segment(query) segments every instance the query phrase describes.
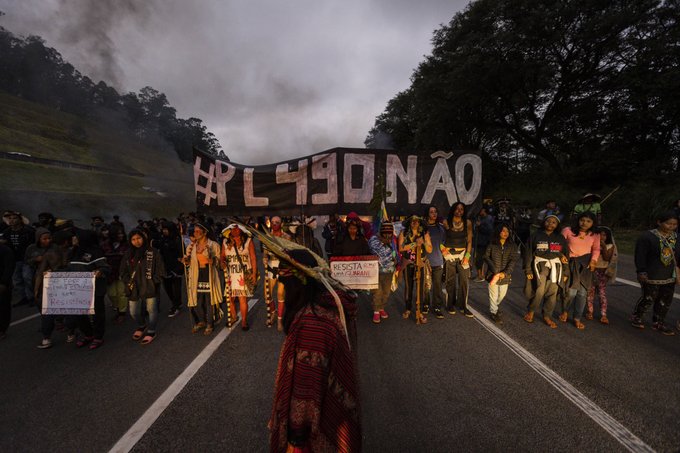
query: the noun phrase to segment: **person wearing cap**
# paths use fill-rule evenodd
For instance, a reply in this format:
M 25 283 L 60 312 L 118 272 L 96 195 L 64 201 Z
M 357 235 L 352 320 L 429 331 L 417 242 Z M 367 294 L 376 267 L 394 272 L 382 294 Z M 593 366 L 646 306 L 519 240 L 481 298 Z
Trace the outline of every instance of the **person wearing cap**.
M 208 335 L 212 334 L 218 310 L 223 298 L 223 293 L 218 272 L 220 261 L 220 245 L 207 237 L 208 228 L 201 223 L 195 222 L 192 236 L 193 241 L 187 248 L 183 260 L 184 264 L 189 266 L 187 282 L 187 304 L 190 309 L 193 323 L 192 334 L 205 329 L 204 334 Z
M 425 285 L 425 267 L 424 262 L 420 270 L 420 281 L 416 282 L 416 265 L 418 248 L 420 248 L 421 257 L 425 259 L 425 255 L 432 252 L 432 243 L 424 220 L 417 215 L 413 215 L 405 221 L 404 229 L 400 234 L 398 240 L 398 249 L 401 254 L 405 264 L 404 270 L 405 296 L 405 310 L 402 315 L 403 319 L 408 319 L 412 313 L 414 287 L 420 287 L 420 294 L 415 295 L 424 303 Z M 427 322 L 427 320 L 423 315 L 422 322 Z
M 384 310 L 391 291 L 393 275 L 396 270 L 397 258 L 397 251 L 394 245 L 394 228 L 391 222 L 386 221 L 381 224 L 379 234 L 373 236 L 369 239 L 368 243 L 371 254 L 377 255 L 379 263 L 379 282 L 378 289 L 374 290 L 372 295 L 373 315 L 373 323 L 381 323 L 381 319 L 388 319 L 388 313 Z
M 456 315 L 456 308 L 469 318 L 475 317 L 469 309 L 467 303 L 469 292 L 470 262 L 472 250 L 473 225 L 466 215 L 467 207 L 463 202 L 456 202 L 450 207 L 444 244 L 441 246 L 445 263 L 446 280 L 445 284 L 448 298 L 446 308 L 449 314 Z
M 272 413 L 268 425 L 270 433 L 270 452 L 328 452 L 353 453 L 362 451 L 361 415 L 358 372 L 356 322 L 357 305 L 354 294 L 333 287 L 333 282 L 320 275 L 329 286 L 324 286 L 322 282 L 308 273 L 303 274 L 293 263 L 308 269 L 320 266 L 309 251 L 301 249 L 288 251 L 287 257 L 282 256 L 280 281 L 284 284 L 287 304 L 284 320 L 285 339 L 281 348 L 276 375 Z
M 227 270 L 227 277 L 230 281 L 226 288 L 230 289 L 228 310 L 230 310 L 232 322 L 236 321 L 236 315 L 234 305 L 234 298 L 238 299 L 241 316 L 241 328 L 245 331 L 249 330 L 249 325 L 247 321 L 248 307 L 248 298 L 252 297 L 257 283 L 258 273 L 254 243 L 248 233 L 244 233 L 237 225 L 233 224 L 226 227 L 222 232 L 224 238 L 222 246 L 221 263 L 222 268 Z
M 12 250 L 15 260 L 15 267 L 12 279 L 13 283 L 14 300 L 18 299 L 13 306 L 28 304 L 30 306 L 34 305 L 33 284 L 33 271 L 29 264 L 24 261 L 25 254 L 28 247 L 35 242 L 35 232 L 32 227 L 28 226 L 29 220 L 19 212 L 13 211 L 6 211 L 3 216 L 3 220 L 7 223 L 8 227 L 2 234 L 2 240 Z
M 566 240 L 558 231 L 560 220 L 556 214 L 547 214 L 544 219 L 541 228 L 530 237 L 524 259 L 523 267 L 526 277 L 525 294 L 529 302 L 527 312 L 524 317 L 525 322 L 533 323 L 536 312 L 542 307 L 542 317 L 546 325 L 554 329 L 557 325 L 552 318 L 559 291 L 566 292 L 566 285 L 569 271 L 568 266 L 569 250 Z
M 601 224 L 602 216 L 602 211 L 600 202 L 601 196 L 597 194 L 593 193 L 587 193 L 582 197 L 574 207 L 572 218 L 575 219 L 581 214 L 585 212 L 591 212 L 595 217 L 598 223 Z
M 333 255 L 340 256 L 361 256 L 370 255 L 370 252 L 366 238 L 362 234 L 362 230 L 363 226 L 361 220 L 357 218 L 348 218 L 346 222 L 346 234 L 336 244 Z
M 270 252 L 263 246 L 264 265 L 269 287 L 267 289 L 271 295 L 272 303 L 271 311 L 277 313 L 277 331 L 283 331 L 283 316 L 285 309 L 285 292 L 283 286 L 278 280 L 278 273 L 280 261 L 277 256 Z M 277 216 L 273 216 L 270 220 L 270 234 L 275 237 L 290 240 L 290 236 L 283 231 L 283 223 L 281 217 Z M 275 303 L 273 297 L 276 293 L 277 302 Z

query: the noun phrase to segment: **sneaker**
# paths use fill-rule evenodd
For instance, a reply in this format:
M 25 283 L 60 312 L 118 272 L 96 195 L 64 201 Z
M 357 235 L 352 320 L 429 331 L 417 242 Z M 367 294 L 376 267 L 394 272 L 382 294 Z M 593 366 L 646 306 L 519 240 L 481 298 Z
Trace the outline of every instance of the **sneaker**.
M 424 305 L 422 311 L 420 311 L 424 314 L 429 314 L 429 305 Z
M 383 309 L 384 310 L 380 310 L 379 314 L 382 319 L 387 319 L 389 316 L 387 312 Z
M 103 344 L 103 340 L 101 339 L 95 339 L 90 343 L 89 348 L 91 350 L 93 350 L 98 348 L 102 346 Z
M 468 318 L 474 318 L 474 314 L 467 308 L 464 308 L 463 311 L 464 316 Z
M 644 322 L 639 318 L 635 316 L 631 317 L 631 324 L 632 326 L 640 329 L 644 329 L 645 327 Z
M 676 334 L 675 333 L 672 329 L 661 322 L 657 322 L 652 325 L 652 329 L 664 334 L 662 335 L 673 336 Z
M 435 310 L 434 308 L 434 313 L 436 318 L 439 319 L 443 319 L 444 317 L 443 313 L 442 313 L 441 309 L 436 308 Z
M 498 324 L 502 324 L 503 322 L 499 313 L 491 313 L 490 316 L 491 320 L 495 322 L 494 323 Z
M 451 308 L 447 308 L 447 312 L 452 315 L 455 315 L 456 313 L 456 309 L 453 307 L 449 307 Z
M 76 339 L 76 335 L 74 334 L 68 334 L 66 338 L 66 343 L 73 343 Z
M 76 347 L 81 348 L 89 344 L 93 341 L 94 337 L 82 336 L 84 337 L 80 337 L 76 342 Z
M 180 309 L 178 308 L 173 308 L 169 311 L 168 316 L 168 318 L 173 318 L 179 314 L 180 313 Z
M 477 278 L 473 280 L 475 281 L 473 282 L 480 283 L 487 281 L 483 278 Z
M 372 322 L 376 324 L 380 323 L 381 321 L 381 317 L 379 312 L 374 312 L 373 315 Z
M 50 338 L 44 338 L 41 343 L 36 347 L 40 349 L 45 349 L 53 347 L 52 346 L 52 342 Z

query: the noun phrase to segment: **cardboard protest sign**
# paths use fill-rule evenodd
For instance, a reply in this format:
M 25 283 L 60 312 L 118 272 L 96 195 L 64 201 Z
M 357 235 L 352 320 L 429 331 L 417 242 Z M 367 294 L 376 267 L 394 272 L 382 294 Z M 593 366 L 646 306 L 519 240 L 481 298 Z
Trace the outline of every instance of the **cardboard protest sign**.
M 378 285 L 379 265 L 377 256 L 367 255 L 369 256 L 335 256 L 331 257 L 330 262 L 331 276 L 351 289 L 360 289 L 364 290 L 377 289 Z
M 95 279 L 94 272 L 47 272 L 44 276 L 43 287 L 42 314 L 49 315 L 94 315 L 94 299 Z

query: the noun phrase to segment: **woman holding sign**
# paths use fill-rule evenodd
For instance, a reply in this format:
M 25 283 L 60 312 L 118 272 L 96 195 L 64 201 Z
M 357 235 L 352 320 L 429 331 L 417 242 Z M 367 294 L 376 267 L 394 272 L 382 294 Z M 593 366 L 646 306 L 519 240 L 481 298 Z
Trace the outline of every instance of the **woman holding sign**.
M 158 300 L 156 296 L 160 284 L 165 274 L 163 261 L 159 251 L 149 245 L 146 235 L 140 230 L 135 229 L 130 232 L 129 237 L 130 248 L 125 253 L 121 262 L 120 277 L 125 286 L 125 293 L 129 301 L 130 313 L 138 325 L 131 339 L 136 341 L 142 339 L 141 344 L 149 344 L 155 339 L 158 316 Z M 142 304 L 146 305 L 146 310 L 148 314 L 148 325 L 142 312 Z
M 246 300 L 253 295 L 257 280 L 257 270 L 256 257 L 254 245 L 249 235 L 243 232 L 236 224 L 231 224 L 222 231 L 222 235 L 225 237 L 222 248 L 221 261 L 222 268 L 227 270 L 227 276 L 229 283 L 226 287 L 230 289 L 227 308 L 232 314 L 231 319 L 236 320 L 235 309 L 231 299 L 238 298 L 241 315 L 241 328 L 245 331 L 249 330 L 249 325 L 247 321 L 248 305 Z

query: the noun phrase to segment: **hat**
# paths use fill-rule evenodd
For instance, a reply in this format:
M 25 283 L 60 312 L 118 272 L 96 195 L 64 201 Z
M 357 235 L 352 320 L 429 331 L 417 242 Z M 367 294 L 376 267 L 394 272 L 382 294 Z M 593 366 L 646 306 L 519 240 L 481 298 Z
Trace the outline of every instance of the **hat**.
M 9 222 L 9 217 L 15 215 L 19 217 L 24 225 L 28 225 L 30 223 L 27 217 L 23 216 L 20 212 L 16 211 L 11 211 L 7 210 L 9 211 L 5 211 L 3 215 L 2 219 L 7 225 Z
M 243 232 L 249 236 L 251 236 L 251 233 L 247 230 L 243 228 L 239 227 L 239 225 L 235 223 L 231 223 L 221 231 L 221 235 L 226 238 L 229 237 L 230 234 L 233 229 L 238 229 Z
M 497 204 L 504 203 L 510 203 L 511 201 L 511 199 L 507 197 L 502 197 L 504 198 L 499 198 L 496 202 Z
M 393 222 L 385 221 L 387 222 L 383 222 L 380 228 L 380 231 L 381 233 L 386 232 L 393 233 L 394 231 L 394 227 L 392 223 Z
M 560 223 L 560 220 L 558 216 L 554 214 L 547 214 L 543 220 L 544 223 L 548 218 L 553 218 L 557 220 L 558 224 Z
M 209 230 L 205 225 L 199 222 L 195 222 L 194 225 L 194 230 L 196 226 L 197 227 L 198 227 L 205 231 L 207 233 Z
M 73 221 L 68 219 L 64 219 L 58 218 L 60 219 L 56 219 L 54 223 L 55 227 L 60 228 L 58 227 L 63 227 L 72 225 Z
M 591 193 L 586 193 L 579 201 L 579 202 L 583 202 L 586 198 L 593 198 L 594 201 L 599 201 L 601 200 L 601 196 L 599 194 Z

